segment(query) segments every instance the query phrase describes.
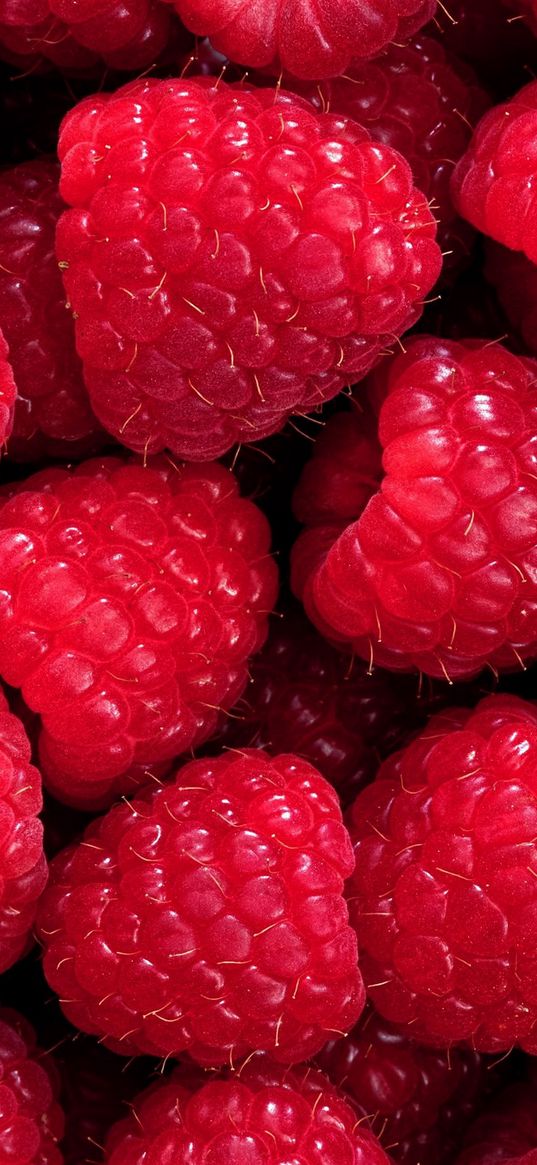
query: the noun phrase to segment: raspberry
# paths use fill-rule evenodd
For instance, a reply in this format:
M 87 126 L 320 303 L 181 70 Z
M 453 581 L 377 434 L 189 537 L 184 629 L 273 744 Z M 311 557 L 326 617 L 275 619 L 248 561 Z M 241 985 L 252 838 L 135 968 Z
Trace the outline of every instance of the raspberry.
M 231 707 L 245 686 L 247 657 L 262 645 L 276 590 L 276 569 L 268 552 L 270 532 L 266 520 L 253 504 L 239 497 L 234 475 L 220 466 L 180 467 L 162 458 L 145 467 L 135 459 L 108 459 L 84 463 L 73 471 L 49 468 L 12 487 L 13 494 L 0 508 L 0 569 L 3 590 L 0 611 L 0 672 L 42 719 L 40 754 L 50 789 L 62 800 L 82 808 L 99 807 L 151 775 L 147 767 L 164 763 L 212 735 L 221 709 Z
M 57 1101 L 58 1084 L 57 1075 L 51 1062 L 37 1049 L 33 1030 L 24 1018 L 12 1010 L 2 1009 L 0 1013 L 0 1136 L 2 1160 L 13 1165 L 61 1165 L 63 1157 L 56 1143 L 61 1139 L 63 1128 L 63 1114 Z
M 460 213 L 480 231 L 513 250 L 522 251 L 533 262 L 537 261 L 537 202 L 533 199 L 531 181 L 537 132 L 537 82 L 532 82 L 517 93 L 511 100 L 488 111 L 479 123 L 466 153 L 458 162 L 452 178 L 452 194 Z
M 56 1057 L 61 1076 L 62 1090 L 66 1119 L 62 1148 L 65 1165 L 81 1165 L 93 1156 L 96 1146 L 102 1146 L 113 1123 L 125 1116 L 128 1106 L 145 1083 L 146 1061 L 138 1058 L 126 1066 L 123 1061 L 94 1041 L 79 1035 L 76 1039 L 68 1040 L 61 1045 Z
M 268 1050 L 281 1062 L 297 1061 L 318 1051 L 333 1030 L 345 1031 L 358 1017 L 364 1004 L 363 983 L 357 966 L 356 945 L 342 894 L 344 880 L 353 870 L 352 850 L 335 791 L 310 764 L 288 754 L 275 759 L 255 750 L 187 763 L 172 781 L 112 810 L 89 826 L 82 843 L 69 847 L 54 859 L 39 918 L 39 930 L 46 949 L 43 969 L 69 1020 L 122 1054 L 175 1055 L 187 1050 L 193 1059 L 207 1066 L 235 1063 L 251 1050 Z
M 481 1056 L 469 1049 L 457 1048 L 447 1051 L 428 1048 L 415 1042 L 377 1014 L 369 1007 L 347 1039 L 331 1042 L 316 1060 L 334 1083 L 349 1095 L 360 1112 L 380 1138 L 391 1158 L 402 1165 L 438 1165 L 452 1161 L 454 1152 L 460 1144 L 465 1127 L 472 1118 L 484 1086 L 484 1064 Z
M 0 446 L 5 445 L 13 427 L 13 417 L 17 391 L 10 359 L 9 348 L 2 330 L 0 328 Z
M 18 960 L 28 946 L 36 911 L 37 900 L 46 882 L 47 868 L 43 850 L 43 829 L 38 815 L 42 807 L 41 779 L 38 771 L 30 762 L 30 745 L 21 723 L 10 711 L 5 697 L 0 690 L 0 813 L 1 825 L 0 848 L 0 972 L 4 971 Z
M 56 164 L 45 161 L 32 161 L 0 173 L 0 319 L 8 343 L 19 395 L 15 411 L 14 431 L 9 443 L 9 454 L 16 459 L 35 460 L 42 456 L 81 456 L 102 442 L 99 427 L 89 405 L 83 382 L 81 365 L 75 351 L 73 323 L 65 309 L 65 298 L 54 252 L 55 227 L 62 205 L 57 188 L 59 172 Z
M 522 339 L 525 346 L 533 355 L 537 355 L 537 267 L 521 253 L 513 251 L 492 242 L 488 242 L 485 266 L 485 273 L 496 291 L 500 303 L 510 322 Z
M 316 114 L 301 98 L 280 92 L 236 88 L 206 80 L 138 81 L 111 94 L 88 98 L 67 115 L 60 134 L 61 192 L 72 208 L 60 218 L 56 247 L 69 300 L 77 314 L 77 342 L 93 407 L 107 429 L 136 452 L 169 449 L 176 455 L 195 461 L 220 455 L 236 442 L 250 442 L 278 430 L 290 414 L 314 408 L 360 377 L 377 361 L 389 337 L 406 330 L 419 316 L 424 297 L 440 271 L 440 252 L 434 240 L 434 224 L 423 195 L 413 189 L 409 165 L 391 149 L 371 142 L 367 132 L 348 119 Z
M 537 915 L 536 838 L 537 708 L 515 696 L 494 695 L 482 701 L 473 712 L 455 708 L 433 717 L 419 738 L 384 763 L 375 782 L 356 797 L 349 825 L 356 852 L 356 870 L 349 884 L 350 914 L 358 932 L 365 975 L 372 1001 L 384 1017 L 405 1027 L 413 1038 L 444 1047 L 456 1041 L 468 1041 L 477 1051 L 494 1052 L 519 1044 L 534 1055 L 537 1048 L 537 977 L 534 934 Z
M 537 435 L 534 413 L 535 362 L 512 355 L 499 344 L 445 341 L 428 337 L 413 337 L 405 353 L 384 364 L 369 386 L 381 401 L 380 430 L 385 475 L 380 488 L 361 511 L 329 515 L 314 504 L 305 515 L 311 527 L 294 546 L 293 583 L 314 623 L 331 638 L 347 643 L 371 664 L 404 669 L 418 668 L 428 674 L 449 680 L 475 675 L 484 667 L 512 670 L 537 656 L 537 584 L 536 580 L 537 492 L 533 451 Z M 332 441 L 329 456 L 312 463 L 311 475 L 318 465 L 317 492 L 341 473 L 338 440 Z M 304 490 L 299 491 L 299 517 L 304 515 Z M 350 431 L 344 456 L 350 458 Z
M 533 75 L 537 61 L 537 46 L 528 33 L 527 27 L 523 21 L 513 18 L 501 0 L 449 0 L 449 4 L 438 7 L 434 22 L 426 29 L 430 35 L 437 36 L 447 48 L 474 67 L 483 82 L 499 99 L 510 95 L 527 81 L 528 75 Z
M 276 72 L 284 70 L 298 77 L 316 79 L 334 77 L 346 71 L 354 57 L 372 57 L 392 41 L 405 41 L 429 20 L 436 8 L 436 0 L 373 0 L 365 5 L 359 0 L 326 0 L 313 8 L 306 0 L 265 0 L 260 4 L 253 4 L 248 0 L 172 0 L 183 22 L 197 35 L 209 36 L 216 49 L 237 63 L 257 68 L 270 65 Z
M 130 1117 L 113 1128 L 107 1143 L 106 1165 L 125 1165 L 133 1161 L 149 1160 L 159 1165 L 171 1159 L 177 1165 L 307 1165 L 388 1165 L 388 1159 L 375 1138 L 358 1123 L 352 1109 L 321 1074 L 310 1067 L 282 1070 L 259 1056 L 233 1076 L 229 1074 L 207 1084 L 192 1094 L 181 1074 L 174 1073 L 169 1081 L 155 1085 L 140 1096 Z
M 457 1159 L 457 1165 L 537 1165 L 537 1124 L 534 1085 L 522 1082 L 506 1088 L 476 1120 L 466 1139 L 466 1148 Z

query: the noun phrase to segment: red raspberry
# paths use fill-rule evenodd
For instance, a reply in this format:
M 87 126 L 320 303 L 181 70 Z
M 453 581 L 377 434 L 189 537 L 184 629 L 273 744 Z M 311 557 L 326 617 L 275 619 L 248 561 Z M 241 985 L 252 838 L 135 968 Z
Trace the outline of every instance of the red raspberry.
M 0 509 L 0 569 L 3 590 L 0 611 L 0 672 L 11 686 L 20 687 L 27 705 L 42 717 L 41 756 L 50 788 L 60 799 L 83 808 L 102 805 L 148 776 L 148 766 L 163 763 L 212 735 L 221 709 L 231 707 L 245 686 L 247 657 L 262 645 L 276 590 L 276 570 L 269 553 L 269 524 L 253 504 L 239 497 L 235 477 L 221 466 L 182 467 L 157 459 L 147 468 L 136 460 L 107 459 L 84 463 L 73 471 L 50 468 L 12 487 L 13 495 Z
M 434 225 L 424 197 L 413 188 L 409 166 L 391 148 L 372 144 L 366 131 L 347 119 L 315 114 L 304 100 L 285 93 L 232 87 L 207 79 L 167 81 L 142 80 L 110 94 L 89 98 L 68 114 L 60 134 L 61 192 L 73 208 L 61 217 L 56 244 L 68 297 L 77 315 L 77 341 L 94 410 L 107 429 L 135 451 L 169 449 L 193 461 L 217 456 L 239 441 L 250 442 L 278 430 L 290 414 L 312 409 L 361 376 L 377 361 L 389 337 L 406 330 L 419 316 L 424 297 L 439 273 L 439 250 L 434 240 Z
M 294 549 L 293 575 L 295 592 L 302 596 L 311 619 L 331 638 L 352 644 L 353 650 L 371 663 L 402 669 L 417 668 L 431 675 L 451 679 L 475 675 L 485 666 L 510 670 L 537 656 L 537 578 L 536 574 L 537 486 L 534 464 L 537 426 L 535 415 L 535 362 L 515 356 L 500 346 L 476 342 L 459 343 L 419 336 L 409 341 L 406 352 L 385 363 L 371 382 L 371 390 L 381 400 L 380 429 L 385 474 L 380 488 L 361 512 L 329 515 L 315 505 L 306 513 L 303 488 L 299 491 L 298 517 L 306 517 L 312 528 L 301 535 Z M 317 493 L 341 470 L 337 440 L 326 458 L 317 461 Z
M 276 72 L 284 70 L 298 77 L 317 79 L 336 76 L 346 71 L 353 57 L 372 57 L 392 41 L 405 41 L 429 20 L 436 8 L 436 0 L 373 0 L 365 5 L 359 0 L 328 0 L 312 9 L 307 0 L 265 0 L 260 6 L 247 0 L 172 0 L 185 25 L 199 36 L 209 36 L 216 49 L 237 63 L 257 68 L 270 65 Z
M 147 1062 L 139 1058 L 127 1064 L 94 1040 L 78 1035 L 78 1038 L 66 1040 L 55 1055 L 61 1075 L 62 1091 L 66 1120 L 62 1146 L 64 1165 L 81 1165 L 94 1157 L 96 1146 L 103 1146 L 111 1126 L 127 1114 L 127 1108 L 147 1080 Z
M 1 329 L 0 330 L 0 447 L 6 444 L 8 438 L 12 432 L 15 403 L 17 396 L 17 388 L 15 383 L 8 345 Z
M 453 1154 L 461 1142 L 465 1127 L 473 1116 L 484 1086 L 485 1065 L 481 1056 L 469 1049 L 455 1048 L 447 1051 L 428 1048 L 415 1042 L 393 1025 L 379 1016 L 369 1007 L 347 1039 L 331 1042 L 316 1060 L 335 1084 L 347 1093 L 394 1160 L 402 1165 L 442 1165 L 453 1160 Z
M 535 1086 L 522 1081 L 505 1089 L 477 1119 L 466 1138 L 466 1148 L 456 1160 L 456 1165 L 537 1165 L 537 1115 Z
M 499 301 L 509 320 L 522 340 L 525 346 L 533 355 L 537 355 L 537 267 L 521 253 L 513 251 L 490 241 L 487 246 L 485 269 L 485 273 L 496 291 Z
M 353 870 L 352 850 L 335 791 L 308 763 L 290 755 L 272 759 L 262 751 L 251 751 L 188 763 L 168 785 L 152 787 L 131 804 L 120 804 L 88 827 L 83 841 L 68 848 L 52 861 L 49 887 L 43 898 L 38 927 L 46 949 L 44 968 L 69 1020 L 123 1054 L 175 1055 L 185 1051 L 205 1066 L 237 1061 L 253 1049 L 268 1050 L 281 1062 L 297 1061 L 319 1051 L 331 1030 L 345 1031 L 359 1016 L 365 999 L 357 964 L 356 945 L 342 894 L 344 880 Z
M 10 712 L 5 696 L 0 692 L 0 972 L 4 971 L 18 960 L 28 946 L 36 911 L 37 901 L 46 882 L 47 867 L 43 850 L 43 828 L 38 816 L 42 807 L 41 776 L 30 762 L 30 745 L 20 720 Z
M 61 1165 L 63 1158 L 57 1143 L 62 1137 L 64 1118 L 57 1100 L 58 1079 L 52 1062 L 37 1049 L 33 1029 L 23 1017 L 10 1010 L 0 1010 L 0 1158 L 10 1165 Z
M 172 1161 L 177 1165 L 388 1165 L 388 1159 L 375 1138 L 356 1121 L 356 1114 L 321 1073 L 309 1067 L 284 1070 L 257 1056 L 234 1076 L 230 1074 L 206 1084 L 194 1093 L 186 1086 L 183 1074 L 174 1072 L 170 1080 L 153 1086 L 138 1098 L 130 1117 L 113 1128 L 107 1141 L 106 1165 L 124 1165 L 147 1160 L 157 1165 Z
M 434 21 L 426 29 L 430 34 L 438 37 L 446 47 L 475 68 L 480 78 L 498 98 L 508 96 L 527 81 L 528 76 L 533 74 L 537 61 L 537 46 L 530 36 L 524 22 L 513 17 L 501 0 L 448 0 L 447 4 L 438 6 Z
M 535 957 L 535 920 L 537 916 L 537 763 L 537 707 L 514 696 L 494 695 L 481 702 L 473 713 L 457 708 L 434 717 L 419 738 L 384 763 L 374 784 L 362 791 L 355 801 L 349 825 L 355 846 L 356 870 L 349 884 L 350 914 L 359 934 L 365 978 L 374 1004 L 387 1019 L 407 1027 L 411 1037 L 444 1047 L 456 1041 L 469 1041 L 477 1051 L 496 1052 L 518 1044 L 535 1055 L 537 1048 L 537 963 Z
M 537 135 L 537 82 L 532 82 L 521 90 L 509 101 L 490 110 L 479 123 L 466 153 L 459 161 L 452 177 L 452 194 L 460 213 L 480 231 L 513 250 L 524 252 L 533 262 L 537 262 L 537 201 L 533 198 L 531 181 L 534 165 L 535 142 Z
M 54 253 L 55 227 L 62 205 L 57 188 L 59 169 L 54 163 L 34 161 L 0 172 L 0 318 L 8 343 L 18 390 L 14 429 L 9 445 L 9 454 L 16 459 L 37 459 L 42 456 L 80 456 L 102 443 L 99 427 L 90 407 L 83 382 L 81 365 L 75 351 L 73 322 L 65 309 L 65 296 Z

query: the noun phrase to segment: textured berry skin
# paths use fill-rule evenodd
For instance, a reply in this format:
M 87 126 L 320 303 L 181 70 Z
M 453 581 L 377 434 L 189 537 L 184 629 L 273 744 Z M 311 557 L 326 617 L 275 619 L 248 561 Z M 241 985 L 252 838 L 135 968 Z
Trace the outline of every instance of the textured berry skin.
M 537 82 L 532 82 L 517 93 L 510 101 L 496 106 L 485 114 L 476 129 L 467 151 L 458 163 L 452 178 L 452 194 L 461 215 L 485 234 L 515 251 L 522 251 L 532 262 L 537 262 L 537 206 L 532 197 L 531 179 L 534 166 L 534 154 L 537 131 Z
M 475 1121 L 466 1139 L 465 1149 L 456 1160 L 456 1165 L 537 1165 L 537 1139 L 536 1096 L 534 1084 L 522 1082 L 505 1089 Z
M 176 1165 L 388 1165 L 388 1159 L 375 1138 L 361 1125 L 356 1126 L 356 1114 L 321 1073 L 308 1066 L 284 1070 L 262 1057 L 256 1057 L 234 1076 L 227 1074 L 191 1093 L 181 1073 L 174 1073 L 169 1081 L 153 1086 L 135 1102 L 133 1114 L 111 1131 L 106 1152 L 106 1165 L 140 1165 L 148 1159 L 158 1165 L 172 1159 Z
M 0 328 L 0 446 L 5 444 L 12 431 L 14 410 L 17 395 L 17 391 L 10 359 L 9 348 L 4 334 Z
M 498 299 L 509 321 L 522 341 L 525 348 L 533 355 L 537 355 L 537 267 L 521 253 L 510 250 L 498 244 L 489 241 L 486 252 L 485 275 L 495 289 Z
M 57 1101 L 58 1079 L 53 1063 L 37 1048 L 33 1030 L 26 1020 L 14 1011 L 3 1009 L 0 1014 L 0 1152 L 2 1161 L 14 1165 L 62 1165 L 63 1156 L 58 1147 L 58 1142 L 62 1136 L 64 1120 L 62 1111 Z
M 0 571 L 3 585 L 0 613 L 0 670 L 7 682 L 21 690 L 27 705 L 41 716 L 40 756 L 50 789 L 60 799 L 83 808 L 109 804 L 115 795 L 148 778 L 148 767 L 166 762 L 214 732 L 220 710 L 230 708 L 245 686 L 247 657 L 263 644 L 276 591 L 276 570 L 269 552 L 270 533 L 266 520 L 252 503 L 239 497 L 235 477 L 221 466 L 183 467 L 158 458 L 145 467 L 136 460 L 107 459 L 82 463 L 76 470 L 47 469 L 12 487 L 13 494 L 0 509 Z
M 184 23 L 197 35 L 209 36 L 216 49 L 237 63 L 255 68 L 270 66 L 276 71 L 282 70 L 302 78 L 318 79 L 334 77 L 346 71 L 354 57 L 373 57 L 390 42 L 406 40 L 431 18 L 436 8 L 436 0 L 373 0 L 365 6 L 360 0 L 327 0 L 313 9 L 306 0 L 197 0 L 172 0 Z
M 537 656 L 537 592 L 535 548 L 537 529 L 537 485 L 534 471 L 537 428 L 534 361 L 515 356 L 498 344 L 447 341 L 417 336 L 408 342 L 405 353 L 385 363 L 369 384 L 379 404 L 384 476 L 380 488 L 363 509 L 351 515 L 335 507 L 332 513 L 307 500 L 307 485 L 299 488 L 297 514 L 311 526 L 297 541 L 293 555 L 294 586 L 314 622 L 328 637 L 351 644 L 354 651 L 372 664 L 403 669 L 416 668 L 433 676 L 452 680 L 477 674 L 487 663 L 494 669 L 515 669 Z M 317 459 L 316 494 L 341 473 L 337 437 L 330 437 L 330 455 L 322 456 L 322 439 L 310 473 L 313 478 Z M 357 442 L 355 465 L 359 466 L 360 446 Z M 349 457 L 350 432 L 344 456 Z
M 254 750 L 188 763 L 171 782 L 115 809 L 89 826 L 82 843 L 69 847 L 52 862 L 50 885 L 42 900 L 38 929 L 46 949 L 44 968 L 69 1020 L 123 1054 L 173 1055 L 188 1050 L 193 1059 L 207 1066 L 236 1062 L 253 1050 L 269 1050 L 279 1062 L 295 1062 L 318 1051 L 334 1028 L 344 1033 L 359 1016 L 365 999 L 357 962 L 356 943 L 342 895 L 343 883 L 353 869 L 352 850 L 335 792 L 312 766 L 290 755 L 274 759 Z
M 56 245 L 68 298 L 77 314 L 77 342 L 93 407 L 102 424 L 118 439 L 136 451 L 167 449 L 192 461 L 218 456 L 237 442 L 251 442 L 280 429 L 289 414 L 311 410 L 368 371 L 392 335 L 404 331 L 419 317 L 424 297 L 439 274 L 440 260 L 432 218 L 424 197 L 413 187 L 409 165 L 389 148 L 373 144 L 366 131 L 348 119 L 316 114 L 301 98 L 272 90 L 250 90 L 202 80 L 138 81 L 115 92 L 87 99 L 67 115 L 60 134 L 61 194 L 72 208 L 60 218 Z
M 79 456 L 92 451 L 103 441 L 99 426 L 90 408 L 83 381 L 81 364 L 75 352 L 73 320 L 66 310 L 65 297 L 54 251 L 55 228 L 62 205 L 57 189 L 59 169 L 53 162 L 33 161 L 0 172 L 0 319 L 8 343 L 19 395 L 16 407 L 14 431 L 8 446 L 9 454 L 16 459 L 35 460 L 43 456 Z
M 30 744 L 21 723 L 10 711 L 4 695 L 0 692 L 0 968 L 1 973 L 15 963 L 27 948 L 36 912 L 37 901 L 46 883 L 47 868 L 43 850 L 43 828 L 38 816 L 42 806 L 41 778 L 39 772 L 30 762 Z
M 461 1142 L 464 1130 L 474 1114 L 484 1085 L 485 1067 L 481 1056 L 469 1049 L 455 1048 L 448 1051 L 426 1047 L 417 1043 L 368 1007 L 358 1024 L 345 1040 L 332 1041 L 316 1060 L 333 1082 L 350 1097 L 361 1116 L 365 1117 L 393 1160 L 404 1165 L 442 1165 L 453 1160 L 453 1153 Z
M 418 739 L 384 763 L 375 782 L 357 796 L 349 821 L 357 865 L 349 884 L 350 914 L 359 935 L 365 980 L 376 1008 L 390 1021 L 406 1025 L 413 1038 L 440 1046 L 467 1040 L 477 1051 L 494 1052 L 519 1044 L 534 1055 L 537 1048 L 537 967 L 534 936 L 537 913 L 537 842 L 537 707 L 514 696 L 494 695 L 481 702 L 473 713 L 456 708 L 434 717 Z

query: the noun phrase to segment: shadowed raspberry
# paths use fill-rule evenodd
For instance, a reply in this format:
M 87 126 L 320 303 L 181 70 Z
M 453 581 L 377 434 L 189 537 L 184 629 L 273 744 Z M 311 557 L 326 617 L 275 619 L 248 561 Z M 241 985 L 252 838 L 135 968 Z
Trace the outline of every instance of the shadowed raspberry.
M 533 82 L 519 91 L 510 101 L 494 107 L 479 122 L 467 151 L 458 163 L 452 178 L 452 195 L 460 214 L 485 234 L 515 251 L 522 251 L 532 262 L 537 262 L 537 204 L 533 197 L 532 182 L 535 166 L 535 142 L 537 135 L 537 82 Z
M 17 396 L 17 388 L 15 383 L 8 345 L 2 330 L 0 328 L 0 446 L 5 445 L 12 431 L 15 403 Z
M 42 901 L 38 930 L 45 946 L 45 972 L 70 1021 L 124 1055 L 142 1052 L 165 1056 L 187 1052 L 205 1066 L 235 1063 L 252 1050 L 268 1050 L 281 1062 L 299 1061 L 318 1051 L 332 1031 L 344 1032 L 358 1018 L 364 1003 L 363 983 L 357 966 L 356 939 L 349 923 L 342 885 L 353 869 L 352 850 L 335 791 L 310 764 L 289 755 L 274 759 L 254 750 L 188 763 L 171 782 L 115 809 L 89 826 L 83 841 L 66 849 L 52 862 L 49 888 Z
M 358 1024 L 345 1039 L 331 1042 L 317 1057 L 317 1062 L 335 1084 L 348 1095 L 392 1158 L 403 1165 L 442 1165 L 453 1160 L 453 1153 L 461 1142 L 465 1128 L 477 1108 L 486 1080 L 486 1067 L 481 1056 L 469 1049 L 437 1050 L 418 1044 L 368 1007 Z
M 65 1165 L 80 1165 L 96 1159 L 98 1146 L 104 1146 L 107 1134 L 114 1123 L 126 1116 L 134 1098 L 154 1070 L 154 1062 L 139 1057 L 125 1065 L 125 1060 L 110 1052 L 96 1041 L 77 1034 L 75 1038 L 66 1040 L 54 1054 L 61 1075 L 62 1097 L 65 1114 L 65 1131 L 62 1140 L 62 1152 Z
M 375 1138 L 356 1121 L 356 1114 L 321 1073 L 310 1067 L 283 1070 L 263 1057 L 256 1057 L 235 1075 L 228 1073 L 193 1092 L 181 1072 L 144 1092 L 134 1104 L 132 1116 L 112 1128 L 107 1144 L 106 1165 L 136 1165 L 147 1160 L 159 1165 L 170 1159 L 177 1165 L 388 1165 L 388 1159 Z
M 357 796 L 348 822 L 356 854 L 356 870 L 349 883 L 349 913 L 358 933 L 365 981 L 373 1002 L 383 1016 L 406 1027 L 412 1037 L 441 1047 L 464 1040 L 480 1052 L 506 1051 L 517 1043 L 534 1055 L 537 1049 L 537 961 L 534 954 L 537 904 L 537 707 L 514 696 L 494 695 L 481 702 L 473 713 L 457 708 L 434 717 L 418 739 L 384 763 L 375 782 Z
M 361 511 L 329 515 L 320 505 L 307 503 L 308 485 L 299 486 L 297 514 L 311 526 L 298 540 L 293 551 L 293 584 L 314 623 L 330 638 L 352 645 L 353 650 L 371 664 L 404 669 L 417 668 L 431 675 L 450 680 L 475 675 L 484 667 L 513 670 L 537 656 L 537 489 L 535 467 L 537 435 L 535 362 L 512 355 L 499 344 L 470 341 L 460 343 L 427 337 L 412 337 L 401 355 L 385 363 L 369 384 L 379 403 L 384 475 L 379 489 Z M 313 478 L 317 461 L 316 493 L 341 472 L 338 433 L 320 438 L 310 472 Z M 353 436 L 345 434 L 347 459 Z M 330 441 L 328 456 L 323 454 L 323 442 Z M 361 445 L 355 445 L 358 465 Z
M 537 45 L 528 32 L 527 24 L 511 12 L 501 0 L 448 0 L 448 4 L 438 5 L 434 20 L 427 26 L 427 33 L 438 38 L 447 48 L 472 65 L 487 88 L 498 98 L 512 95 L 534 73 L 537 62 Z
M 75 352 L 73 321 L 66 309 L 64 292 L 54 252 L 56 221 L 63 205 L 57 190 L 59 168 L 51 161 L 34 161 L 0 172 L 0 319 L 8 343 L 18 390 L 13 433 L 8 446 L 9 454 L 16 459 L 36 460 L 42 456 L 81 456 L 102 444 L 102 433 L 89 405 L 83 381 L 81 364 Z
M 485 275 L 494 288 L 500 303 L 509 321 L 520 337 L 524 345 L 533 355 L 537 355 L 537 267 L 521 253 L 513 251 L 489 240 L 487 246 L 485 264 Z
M 35 1035 L 29 1023 L 17 1013 L 3 1008 L 0 1012 L 0 1160 L 11 1165 L 62 1165 L 63 1157 L 58 1145 L 63 1133 L 64 1117 L 56 1098 L 59 1090 L 57 1074 L 53 1064 L 36 1046 Z
M 456 1159 L 456 1165 L 537 1165 L 537 1122 L 536 1093 L 534 1084 L 522 1082 L 506 1088 L 482 1114 L 476 1119 L 465 1140 L 465 1149 Z
M 0 690 L 0 973 L 16 962 L 28 947 L 38 900 L 46 881 L 47 867 L 43 850 L 43 828 L 38 816 L 42 807 L 41 777 L 38 771 L 30 762 L 30 745 L 22 725 L 17 717 L 10 712 L 4 695 Z
M 59 219 L 57 250 L 68 298 L 77 315 L 76 334 L 92 405 L 102 424 L 122 442 L 139 452 L 167 449 L 192 461 L 218 456 L 237 442 L 251 442 L 278 430 L 290 414 L 310 411 L 367 372 L 391 340 L 415 322 L 441 267 L 434 224 L 424 196 L 413 187 L 410 167 L 393 149 L 371 142 L 367 132 L 348 119 L 314 112 L 303 99 L 275 90 L 237 88 L 203 79 L 167 81 L 146 80 L 85 100 L 67 115 L 60 134 L 61 192 L 72 208 Z
M 56 797 L 83 808 L 101 806 L 158 772 L 158 767 L 212 734 L 220 713 L 236 701 L 246 684 L 248 656 L 263 644 L 276 591 L 276 570 L 269 552 L 270 532 L 265 518 L 251 502 L 241 499 L 232 473 L 217 464 L 198 468 L 173 465 L 166 459 L 152 461 L 147 468 L 135 459 L 108 459 L 85 462 L 73 471 L 49 468 L 11 487 L 12 495 L 0 508 L 0 570 L 3 588 L 0 609 L 0 672 L 41 718 L 40 756 L 49 787 Z
M 307 0 L 173 0 L 174 5 L 186 25 L 198 36 L 209 36 L 216 49 L 236 63 L 256 68 L 270 66 L 277 72 L 284 70 L 299 77 L 315 79 L 337 76 L 347 70 L 353 58 L 373 56 L 392 41 L 402 42 L 418 30 L 434 14 L 437 0 L 373 0 L 365 5 L 362 0 L 325 0 L 312 6 Z

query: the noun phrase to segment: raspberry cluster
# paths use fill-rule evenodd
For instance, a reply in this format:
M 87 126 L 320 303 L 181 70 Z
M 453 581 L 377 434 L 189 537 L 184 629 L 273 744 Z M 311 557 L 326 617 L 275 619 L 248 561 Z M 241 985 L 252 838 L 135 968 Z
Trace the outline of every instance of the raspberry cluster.
M 2 1160 L 14 1165 L 62 1165 L 63 1157 L 58 1144 L 62 1136 L 64 1117 L 57 1099 L 59 1083 L 51 1060 L 43 1055 L 36 1046 L 35 1035 L 30 1025 L 23 1017 L 8 1009 L 1 1009 L 0 1014 L 0 1139 Z

